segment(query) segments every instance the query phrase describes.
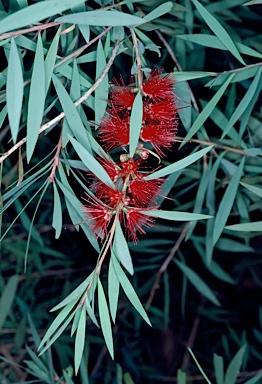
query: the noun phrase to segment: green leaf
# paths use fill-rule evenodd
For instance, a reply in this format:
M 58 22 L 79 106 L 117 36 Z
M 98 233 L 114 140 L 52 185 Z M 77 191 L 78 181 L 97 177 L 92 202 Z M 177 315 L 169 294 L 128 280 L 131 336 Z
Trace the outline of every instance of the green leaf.
M 37 48 L 34 62 L 30 89 L 28 105 L 27 137 L 27 161 L 29 162 L 31 158 L 36 145 L 43 116 L 45 103 L 45 72 L 43 50 L 41 36 L 39 33 L 37 43 Z
M 112 331 L 109 313 L 107 304 L 103 288 L 99 278 L 98 279 L 98 307 L 101 326 L 103 335 L 109 352 L 112 358 L 113 360 L 114 358 L 114 349 L 113 342 Z
M 77 141 L 71 137 L 69 137 L 70 140 L 76 152 L 80 158 L 89 170 L 99 179 L 110 187 L 114 189 L 115 189 L 115 186 L 113 182 L 108 174 L 102 166 L 85 148 Z
M 177 384 L 186 384 L 186 373 L 184 372 L 180 369 L 177 372 Z
M 19 130 L 19 125 L 22 107 L 23 97 L 23 74 L 21 62 L 16 44 L 14 39 L 12 37 L 11 41 L 9 57 L 8 64 L 7 76 L 6 91 L 7 109 L 10 127 L 11 132 L 13 141 L 15 143 L 17 139 L 17 135 Z
M 222 232 L 227 220 L 229 216 L 234 202 L 239 185 L 240 180 L 243 170 L 245 159 L 245 157 L 243 157 L 240 164 L 238 168 L 235 172 L 229 183 L 225 193 L 220 203 L 215 220 L 214 224 L 213 241 L 214 246 L 219 238 Z
M 225 82 L 212 98 L 201 112 L 194 122 L 191 128 L 187 134 L 184 139 L 184 141 L 181 146 L 183 146 L 187 141 L 191 139 L 196 132 L 201 128 L 214 109 L 220 99 L 224 93 L 227 87 L 231 81 L 235 74 L 231 74 Z
M 39 354 L 39 356 L 43 354 L 58 338 L 64 331 L 72 320 L 74 316 L 77 309 L 75 309 L 69 316 L 62 326 L 60 327 L 54 336 L 50 339 L 48 337 L 48 341 L 46 345 L 43 349 Z
M 181 262 L 177 260 L 174 260 L 174 261 L 184 274 L 186 278 L 190 281 L 199 292 L 214 304 L 218 306 L 220 306 L 220 304 L 216 297 L 211 290 L 203 280 L 190 268 Z
M 216 18 L 209 13 L 198 1 L 199 0 L 192 0 L 195 5 L 198 11 L 205 21 L 209 27 L 214 33 L 222 43 L 232 54 L 234 56 L 244 65 L 246 64 L 240 55 L 234 43 L 229 35 L 219 22 L 218 22 Z
M 245 351 L 246 347 L 244 344 L 244 346 L 239 349 L 239 350 L 233 358 L 230 363 L 225 374 L 225 377 L 224 384 L 231 384 L 236 382 L 237 377 L 239 373 L 243 358 Z
M 56 311 L 56 310 L 60 309 L 65 306 L 77 298 L 77 301 L 87 288 L 88 285 L 92 278 L 92 274 L 90 274 L 80 285 L 63 300 L 58 304 L 54 307 L 52 308 L 50 312 Z
M 130 120 L 130 124 L 129 143 L 129 154 L 132 159 L 134 155 L 136 150 L 139 138 L 142 125 L 143 113 L 143 102 L 141 92 L 138 92 L 135 98 L 132 108 Z
M 207 34 L 191 34 L 187 35 L 176 35 L 176 38 L 180 38 L 184 40 L 192 42 L 200 45 L 217 49 L 225 50 L 227 48 L 216 36 Z M 262 58 L 262 54 L 261 54 L 253 49 L 245 45 L 240 43 L 234 42 L 234 43 L 239 51 L 241 53 L 255 57 L 260 58 Z
M 115 323 L 117 309 L 119 294 L 120 283 L 114 268 L 112 258 L 111 256 L 109 264 L 108 277 L 108 288 L 109 306 L 111 317 L 114 323 Z
M 60 37 L 61 29 L 60 27 L 52 41 L 51 45 L 46 56 L 45 63 L 45 90 L 46 94 L 47 94 L 51 80 L 57 55 L 58 46 Z
M 245 5 L 243 6 L 253 5 L 262 4 L 262 0 L 252 0 L 248 2 L 242 5 Z
M 6 17 L 0 21 L 0 33 L 8 32 L 9 31 L 18 29 L 38 22 L 41 20 L 46 19 L 52 16 L 62 12 L 70 8 L 74 5 L 80 4 L 84 2 L 84 0 L 47 0 L 43 1 L 40 1 L 37 3 L 26 7 Z
M 8 280 L 2 292 L 1 298 L 0 301 L 0 329 L 2 329 L 13 303 L 15 296 L 19 280 L 17 275 L 12 275 Z
M 240 184 L 255 194 L 260 197 L 262 197 L 262 188 L 259 188 L 249 184 L 241 182 Z
M 52 226 L 55 230 L 55 237 L 57 240 L 60 236 L 62 228 L 62 210 L 60 197 L 55 183 L 53 183 L 54 195 L 54 200 L 53 215 Z
M 114 268 L 115 268 L 115 272 L 122 287 L 127 297 L 130 301 L 131 303 L 145 321 L 150 325 L 151 325 L 150 321 L 138 297 L 133 287 L 125 274 L 113 252 L 112 251 L 111 259 L 112 257 Z
M 214 146 L 209 146 L 197 152 L 190 155 L 185 158 L 167 166 L 164 168 L 152 173 L 144 178 L 146 180 L 150 180 L 162 177 L 185 168 L 199 159 L 209 152 L 213 147 Z
M 86 329 L 86 309 L 83 305 L 82 309 L 77 329 L 75 343 L 74 361 L 75 367 L 75 374 L 77 374 L 81 361 L 83 354 L 85 341 Z
M 44 344 L 49 340 L 54 333 L 65 320 L 67 319 L 69 314 L 72 310 L 76 304 L 79 298 L 77 296 L 75 299 L 71 301 L 68 305 L 65 306 L 62 310 L 57 316 L 48 329 L 46 333 L 39 346 L 38 350 L 40 350 L 42 349 Z M 74 315 L 75 312 L 73 311 L 72 315 Z M 43 353 L 44 351 L 40 352 Z
M 252 83 L 249 87 L 245 95 L 235 110 L 223 132 L 221 139 L 223 139 L 225 136 L 244 112 L 252 100 L 258 86 L 260 86 L 261 73 L 262 71 L 261 67 L 260 67 Z
M 225 227 L 225 229 L 231 230 L 234 231 L 253 232 L 262 232 L 262 221 L 256 221 L 258 222 L 253 222 L 247 223 L 230 225 Z
M 204 371 L 199 363 L 192 350 L 190 350 L 192 349 L 188 347 L 188 350 L 190 354 L 193 358 L 193 359 L 195 362 L 199 370 L 204 378 L 208 384 L 212 384 L 206 375 Z
M 67 23 L 87 25 L 100 26 L 120 26 L 133 27 L 131 26 L 142 24 L 146 22 L 144 19 L 128 14 L 114 10 L 111 11 L 97 10 L 95 11 L 81 12 L 60 17 L 60 18 L 56 19 L 56 22 L 60 22 Z
M 89 152 L 91 151 L 89 142 L 84 125 L 83 124 L 77 109 L 73 102 L 71 98 L 68 94 L 60 81 L 54 74 L 52 78 L 58 96 L 66 117 L 68 123 L 77 140 L 82 143 Z
M 170 12 L 173 7 L 173 3 L 171 2 L 167 2 L 163 4 L 162 4 L 145 16 L 143 20 L 147 20 L 145 21 L 148 22 L 156 19 L 169 12 Z
M 120 224 L 118 220 L 116 227 L 113 246 L 114 251 L 119 260 L 128 272 L 132 275 L 133 275 L 134 271 L 133 267 L 132 260 L 128 246 L 127 242 L 125 238 Z
M 217 73 L 215 72 L 203 72 L 197 71 L 191 72 L 175 71 L 173 75 L 177 83 L 180 82 L 197 79 L 200 78 L 212 76 L 217 76 Z
M 257 374 L 255 377 L 254 377 L 245 382 L 245 384 L 256 384 L 261 381 L 260 380 L 262 377 L 262 373 Z M 262 2 L 262 0 L 261 0 L 261 4 Z
M 99 328 L 99 324 L 98 323 L 93 309 L 90 304 L 88 297 L 85 301 L 86 309 L 87 312 L 92 322 Z
M 100 124 L 101 120 L 103 117 L 107 106 L 108 94 L 108 74 L 106 74 L 106 75 L 101 83 L 97 88 L 95 91 L 95 120 L 97 124 Z M 106 61 L 103 46 L 101 41 L 100 39 L 97 46 L 96 69 L 96 80 L 97 80 L 103 71 L 106 66 Z
M 199 214 L 195 213 L 191 213 L 174 211 L 154 210 L 142 210 L 138 212 L 140 212 L 146 215 L 155 217 L 168 220 L 179 221 L 192 221 L 212 218 L 214 216 Z
M 214 368 L 215 372 L 216 384 L 224 384 L 224 362 L 222 357 L 216 354 L 213 355 Z

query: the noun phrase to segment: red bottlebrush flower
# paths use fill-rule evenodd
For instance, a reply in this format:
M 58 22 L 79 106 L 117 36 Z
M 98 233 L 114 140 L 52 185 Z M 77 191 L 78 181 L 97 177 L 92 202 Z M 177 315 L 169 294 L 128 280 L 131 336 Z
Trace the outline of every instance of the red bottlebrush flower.
M 116 189 L 111 188 L 102 182 L 97 182 L 94 186 L 95 193 L 97 198 L 99 199 L 110 207 L 114 209 L 121 202 L 123 202 L 124 197 L 122 192 Z
M 178 122 L 176 121 L 171 124 L 163 123 L 165 124 L 150 124 L 145 126 L 141 131 L 140 136 L 143 141 L 151 143 L 155 149 L 159 156 L 164 156 L 164 154 L 160 147 L 169 149 L 175 141 L 175 133 L 177 132 L 177 128 Z
M 134 200 L 134 205 L 139 206 L 146 207 L 148 206 L 150 202 L 154 202 L 160 189 L 163 180 L 159 179 L 150 180 L 146 180 L 137 178 L 132 181 L 131 181 L 129 186 L 129 190 L 132 196 L 133 202 Z
M 152 104 L 151 100 L 146 100 L 144 103 L 144 108 L 143 117 L 144 121 L 146 121 L 150 120 L 153 122 L 160 121 L 158 122 L 166 121 L 171 122 L 169 121 L 174 121 L 177 117 L 177 108 L 174 100 L 168 99 L 153 103 Z
M 119 176 L 120 168 L 113 162 L 106 158 L 99 158 L 98 160 L 103 167 L 106 171 L 110 177 L 113 182 L 116 182 Z
M 128 159 L 118 164 L 121 166 L 121 170 L 120 173 L 121 177 L 130 176 L 132 177 L 139 176 L 142 174 L 138 171 L 138 168 L 141 162 L 141 159 L 135 160 L 132 158 L 130 159 Z
M 88 205 L 83 205 L 83 210 L 87 217 L 87 223 L 90 224 L 90 230 L 98 236 L 99 236 L 103 239 L 104 237 L 107 233 L 107 229 L 111 221 L 113 213 L 111 209 L 105 206 L 100 202 L 90 197 L 88 198 L 90 199 L 85 199 L 88 203 Z
M 127 114 L 123 117 L 120 118 L 117 114 L 113 113 L 114 114 L 109 115 L 109 118 L 105 118 L 102 122 L 99 135 L 105 146 L 106 151 L 108 152 L 118 147 L 124 146 L 128 145 L 129 141 L 129 117 Z
M 113 87 L 111 93 L 111 98 L 110 102 L 113 107 L 118 111 L 127 110 L 131 110 L 135 97 L 135 95 L 130 88 L 127 87 L 124 82 L 121 78 L 122 87 L 115 79 L 114 82 L 116 86 L 117 87 Z
M 150 73 L 148 78 L 143 85 L 143 91 L 144 95 L 149 97 L 154 101 L 158 101 L 168 99 L 173 99 L 174 98 L 174 94 L 173 87 L 175 83 L 175 80 L 171 78 L 170 74 L 163 76 L 165 77 L 161 77 L 162 70 L 158 69 L 153 69 Z
M 149 227 L 153 226 L 155 219 L 152 217 L 145 215 L 135 208 L 129 208 L 126 214 L 126 226 L 129 233 L 131 237 L 134 242 L 137 242 L 137 236 L 136 232 L 137 230 L 140 234 L 144 234 L 146 233 L 144 229 L 142 227 Z

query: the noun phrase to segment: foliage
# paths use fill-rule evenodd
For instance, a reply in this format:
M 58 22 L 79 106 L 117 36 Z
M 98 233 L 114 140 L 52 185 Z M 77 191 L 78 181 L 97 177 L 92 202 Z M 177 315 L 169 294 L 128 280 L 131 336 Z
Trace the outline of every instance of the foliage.
M 258 100 L 261 89 L 261 36 L 257 31 L 261 23 L 260 1 L 230 1 L 204 2 L 184 0 L 174 2 L 124 0 L 120 2 L 71 0 L 43 1 L 12 0 L 0 2 L 0 38 L 2 54 L 0 85 L 1 188 L 0 193 L 1 247 L 1 280 L 0 323 L 2 343 L 0 347 L 1 382 L 90 383 L 155 383 L 174 381 L 180 383 L 202 381 L 224 384 L 260 382 L 262 315 L 260 303 L 253 294 L 261 287 L 261 183 L 261 112 Z M 252 318 L 248 324 L 243 317 L 247 312 Z

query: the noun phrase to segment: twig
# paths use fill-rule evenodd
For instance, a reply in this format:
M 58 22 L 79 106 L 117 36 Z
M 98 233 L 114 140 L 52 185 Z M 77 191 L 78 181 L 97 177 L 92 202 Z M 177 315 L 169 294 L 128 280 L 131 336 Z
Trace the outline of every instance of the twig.
M 197 143 L 203 145 L 213 146 L 224 149 L 224 150 L 241 154 L 247 156 L 251 156 L 243 150 L 242 149 L 234 148 L 220 144 L 217 143 L 212 141 L 207 141 L 196 139 L 191 139 L 187 141 L 186 142 L 192 142 Z M 183 137 L 177 136 L 176 137 L 176 138 L 178 141 L 185 142 Z
M 93 92 L 102 82 L 109 70 L 112 65 L 115 58 L 120 45 L 120 41 L 118 41 L 115 46 L 113 50 L 112 54 L 107 64 L 99 78 L 97 80 L 84 95 L 75 102 L 75 106 L 77 106 L 84 102 Z M 55 125 L 62 119 L 65 117 L 65 113 L 63 112 L 56 116 L 56 117 L 40 127 L 39 132 L 39 134 L 43 132 L 49 128 Z M 3 155 L 0 158 L 0 164 L 17 149 L 21 146 L 27 141 L 27 137 L 24 137 Z
M 64 23 L 54 22 L 49 22 L 51 23 L 42 24 L 37 26 L 29 27 L 31 28 L 22 29 L 17 31 L 7 32 L 9 33 L 0 34 L 0 40 L 3 40 L 11 37 L 15 37 L 20 35 L 23 34 L 29 33 L 33 31 L 39 31 L 43 30 L 56 26 L 63 24 Z
M 163 263 L 160 268 L 157 274 L 152 288 L 150 294 L 149 298 L 146 303 L 145 307 L 147 310 L 150 306 L 152 302 L 155 295 L 156 291 L 159 287 L 159 285 L 160 279 L 162 275 L 166 270 L 169 264 L 175 255 L 184 239 L 188 230 L 190 223 L 187 223 L 183 229 L 179 237 L 174 246 L 171 250 L 168 256 Z
M 197 333 L 200 321 L 200 317 L 198 316 L 197 316 L 194 321 L 193 326 L 190 333 L 186 347 L 186 353 L 185 353 L 181 367 L 181 371 L 182 369 L 183 371 L 187 368 L 189 361 L 190 356 L 188 350 L 188 348 L 193 348 L 193 346 Z
M 54 181 L 56 170 L 58 168 L 60 160 L 60 157 L 59 157 L 62 145 L 62 130 L 61 130 L 59 139 L 56 152 L 54 158 L 51 172 L 49 178 L 50 183 L 53 183 Z
M 183 70 L 174 53 L 170 46 L 163 36 L 160 31 L 155 30 L 155 32 L 163 43 L 167 50 L 170 56 L 175 63 L 176 66 L 179 71 L 181 71 Z M 196 111 L 199 113 L 199 109 L 195 98 L 190 86 L 188 82 L 186 82 L 189 90 L 192 103 Z
M 133 42 L 135 52 L 136 56 L 137 69 L 138 77 L 138 86 L 139 90 L 142 90 L 143 82 L 143 74 L 141 69 L 142 67 L 142 62 L 139 53 L 138 45 L 138 41 L 135 33 L 133 29 L 134 28 L 130 28 L 130 30 Z

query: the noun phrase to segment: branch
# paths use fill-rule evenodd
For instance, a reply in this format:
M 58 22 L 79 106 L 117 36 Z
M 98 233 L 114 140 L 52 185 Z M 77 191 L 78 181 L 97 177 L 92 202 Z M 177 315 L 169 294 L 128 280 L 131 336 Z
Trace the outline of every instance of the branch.
M 112 65 L 115 58 L 120 45 L 120 41 L 118 41 L 115 46 L 113 50 L 112 54 L 107 64 L 99 78 L 97 80 L 84 95 L 75 102 L 75 106 L 77 106 L 84 102 L 94 91 L 102 82 L 109 70 Z M 63 112 L 56 116 L 56 117 L 40 127 L 39 132 L 39 134 L 43 132 L 51 127 L 55 125 L 62 119 L 65 117 L 65 113 Z M 24 137 L 3 155 L 0 158 L 0 164 L 17 149 L 21 146 L 27 141 L 27 137 Z
M 0 41 L 6 39 L 13 37 L 20 36 L 18 35 L 29 33 L 33 31 L 39 31 L 43 30 L 56 26 L 60 25 L 63 23 L 55 22 L 51 22 L 49 23 L 43 24 L 24 29 L 19 30 L 6 33 L 2 34 L 0 34 Z

